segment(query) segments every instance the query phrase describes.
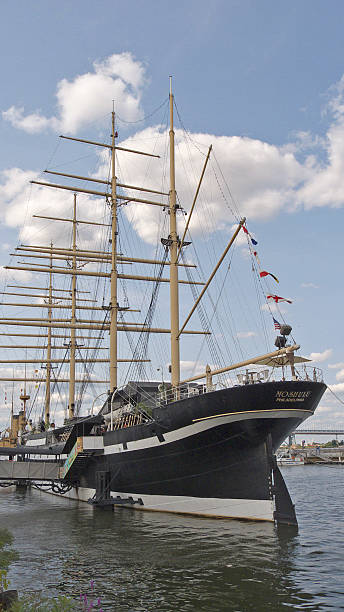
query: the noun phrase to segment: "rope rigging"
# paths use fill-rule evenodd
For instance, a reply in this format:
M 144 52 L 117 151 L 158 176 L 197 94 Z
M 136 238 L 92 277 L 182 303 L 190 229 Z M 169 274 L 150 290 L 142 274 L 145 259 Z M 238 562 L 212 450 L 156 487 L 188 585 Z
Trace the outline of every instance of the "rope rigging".
M 161 264 L 159 265 L 159 269 L 157 273 L 157 279 L 154 284 L 150 302 L 144 322 L 142 330 L 140 333 L 133 355 L 133 359 L 143 359 L 147 354 L 148 344 L 150 336 L 149 329 L 151 326 L 156 306 L 161 283 L 161 280 L 164 268 L 168 255 L 168 246 L 166 246 Z M 128 380 L 130 373 L 136 370 L 138 378 L 146 378 L 144 364 L 142 363 L 131 363 L 128 369 L 125 381 Z
M 246 238 L 251 258 L 252 269 L 257 296 L 257 300 L 259 301 L 259 293 L 262 297 L 262 301 L 260 303 L 267 307 L 267 308 L 273 321 L 274 320 L 273 311 L 270 303 L 267 299 L 267 294 L 271 293 L 269 289 L 268 284 L 266 281 L 266 277 L 262 277 L 260 274 L 260 268 L 257 259 L 257 255 L 251 243 L 249 235 L 246 235 Z M 268 343 L 269 344 L 266 325 L 264 317 L 263 318 L 262 313 L 263 305 L 260 310 L 261 316 L 262 330 L 263 328 L 266 343 L 268 347 Z M 282 312 L 277 303 L 274 306 L 278 313 L 279 319 L 280 317 L 285 325 L 286 322 Z M 291 333 L 290 336 L 294 344 L 296 343 L 295 339 Z M 267 288 L 268 289 L 264 289 L 263 282 Z
M 109 311 L 106 311 L 102 325 L 100 330 L 98 330 L 100 336 L 96 337 L 97 341 L 90 358 L 90 366 L 83 361 L 83 365 L 85 370 L 85 375 L 79 391 L 79 396 L 76 403 L 76 414 L 79 415 L 83 401 L 84 395 L 86 391 L 88 384 L 92 384 L 91 377 L 96 364 L 95 359 L 98 353 L 100 344 L 103 339 L 102 334 L 105 330 L 105 326 L 108 322 L 109 318 Z M 82 355 L 79 346 L 78 351 L 82 359 Z
M 168 104 L 169 98 L 165 98 L 161 104 L 150 113 L 146 115 L 142 118 L 134 121 L 129 121 L 125 120 L 119 116 L 117 112 L 116 113 L 116 119 L 117 119 L 121 122 L 127 124 L 134 124 L 141 123 L 145 121 L 153 116 L 165 105 Z
M 232 354 L 236 350 L 243 358 L 243 352 L 239 342 L 235 335 L 235 328 L 232 324 L 232 308 L 240 309 L 242 315 L 248 320 L 247 314 L 252 315 L 248 304 L 240 304 L 239 297 L 236 304 L 230 300 L 230 290 L 226 293 L 233 254 L 231 250 L 230 257 L 230 262 L 222 276 L 222 280 L 214 279 L 214 300 L 209 291 L 207 295 L 212 308 L 209 313 L 204 302 L 197 303 L 197 311 L 203 332 L 214 332 L 203 337 L 194 367 L 196 367 L 206 343 L 212 361 L 211 368 L 221 368 L 229 363 L 224 351 L 227 351 L 231 365 L 234 361 Z M 152 368 L 151 364 L 147 365 L 142 361 L 147 358 L 149 343 L 151 339 L 150 329 L 156 312 L 163 272 L 169 255 L 169 245 L 162 247 L 157 239 L 154 258 L 163 260 L 155 264 L 155 279 L 152 290 L 150 290 L 151 284 L 146 285 L 139 298 L 141 298 L 142 309 L 146 314 L 136 343 L 130 329 L 130 325 L 126 325 L 125 334 L 132 355 L 132 359 L 126 371 L 124 384 L 132 377 L 138 380 L 148 380 L 146 367 Z M 87 388 L 91 387 L 95 395 L 96 390 L 92 381 L 94 377 L 94 371 L 98 366 L 96 360 L 110 316 L 107 281 L 98 277 L 91 281 L 86 278 L 83 282 L 92 292 L 92 297 L 102 298 L 102 305 L 105 312 L 103 321 L 97 321 L 97 314 L 93 310 L 89 316 L 90 322 L 95 321 L 101 324 L 101 329 L 97 331 L 97 336 L 92 336 L 90 331 L 89 338 L 96 344 L 92 346 L 92 351 L 87 354 L 87 360 L 83 354 L 82 347 L 76 343 L 76 349 L 85 371 L 84 377 L 78 390 L 78 396 L 75 400 L 75 416 L 80 416 L 82 407 L 87 398 L 85 399 Z M 137 227 L 139 215 L 135 218 L 136 212 L 131 205 L 130 195 L 127 201 L 117 203 L 117 210 L 118 215 L 117 224 L 117 230 L 121 229 L 123 237 L 116 240 L 117 254 L 121 251 L 122 244 L 132 250 L 134 246 L 139 252 L 144 242 L 140 242 L 140 232 Z M 237 223 L 240 218 L 239 209 L 226 179 L 214 152 L 213 153 L 214 163 L 212 164 L 211 187 L 216 192 L 216 184 L 221 196 L 217 195 L 216 205 L 220 205 L 222 209 L 226 207 L 224 221 L 224 227 L 228 224 L 229 212 Z M 281 318 L 285 323 L 284 318 L 278 306 L 272 307 L 266 300 L 266 293 L 263 289 L 263 283 L 267 282 L 261 278 L 259 263 L 256 258 L 248 235 L 246 236 L 252 261 L 251 270 L 253 277 L 253 284 L 259 306 L 260 325 L 267 347 L 269 343 L 266 323 L 262 310 L 262 303 L 266 303 L 271 316 L 276 308 Z M 193 146 L 203 157 L 207 156 L 200 147 L 196 141 L 184 126 L 177 105 L 173 101 L 184 137 L 185 143 L 180 138 L 181 129 L 179 132 L 180 143 L 176 145 L 181 148 L 185 144 L 181 157 L 181 166 L 183 166 L 186 177 L 185 181 L 191 190 L 192 172 L 187 173 L 188 161 L 193 172 L 192 161 L 192 153 L 195 159 Z M 205 238 L 206 230 L 210 228 L 210 233 L 219 229 L 219 216 L 212 200 L 209 196 L 203 204 L 203 215 L 200 215 L 199 226 Z M 110 236 L 111 232 L 109 228 L 104 227 L 82 241 L 78 225 L 77 230 L 77 239 L 78 249 L 82 244 L 91 249 L 89 243 L 93 245 L 93 240 L 97 237 L 97 247 L 108 253 L 111 242 Z M 55 398 L 56 404 L 54 410 L 55 415 L 58 402 L 63 405 L 64 401 L 62 390 L 58 380 L 61 372 L 66 363 L 67 356 L 72 342 L 65 331 L 65 338 L 70 341 L 69 345 L 59 366 L 56 366 L 56 375 L 50 363 L 49 367 L 52 379 L 51 392 L 52 396 L 56 391 L 59 398 Z M 125 326 L 125 312 L 121 307 L 128 308 L 133 296 L 128 292 L 124 279 L 118 279 L 119 292 L 122 300 L 118 312 L 118 319 Z M 116 119 L 124 124 L 135 124 L 143 122 L 150 118 L 163 108 L 167 118 L 168 112 L 168 97 L 154 110 L 142 118 L 135 121 L 127 121 L 116 114 Z M 191 268 L 186 266 L 185 271 L 191 289 L 193 300 L 196 301 L 200 293 L 194 281 L 195 276 Z M 157 214 L 154 220 L 154 231 L 156 226 L 158 236 L 167 235 L 162 230 L 168 219 L 168 215 L 164 208 L 165 215 Z M 161 157 L 163 169 L 161 183 L 161 191 L 166 191 L 165 185 L 167 172 L 167 147 L 166 145 Z M 153 152 L 158 148 L 158 138 L 168 140 L 168 128 L 161 124 L 156 130 L 155 142 Z M 111 155 L 106 153 L 99 166 L 103 172 L 107 162 L 107 175 L 109 183 L 111 176 Z M 216 255 L 214 242 L 208 245 L 204 239 L 204 253 L 208 253 L 210 262 Z M 28 417 L 35 407 L 41 387 L 39 383 L 28 412 Z M 144 185 L 153 161 L 149 159 L 143 171 L 138 173 L 140 177 L 144 176 Z M 112 262 L 102 262 L 98 261 L 91 264 L 98 271 L 105 268 L 108 272 L 107 266 Z M 219 313 L 219 304 L 221 299 L 228 302 L 223 317 Z M 116 154 L 116 171 L 122 174 L 120 162 Z M 126 265 L 118 260 L 118 270 L 124 272 Z M 217 344 L 215 330 L 220 332 L 221 340 L 221 345 Z M 181 199 L 177 193 L 178 208 L 183 212 Z M 66 258 L 67 267 L 74 267 L 71 258 Z M 184 253 L 182 248 L 181 255 L 184 266 L 187 262 Z M 105 209 L 111 210 L 110 200 L 105 202 Z M 49 161 L 48 166 L 52 161 L 58 148 L 58 144 Z M 70 279 L 65 278 L 60 282 L 66 286 Z M 200 261 L 196 253 L 199 268 L 204 276 Z M 163 344 L 159 333 L 156 342 Z M 121 180 L 123 185 L 132 181 L 125 181 L 123 176 Z M 88 263 L 80 263 L 75 267 L 83 267 Z M 185 149 L 190 159 L 185 161 Z M 130 189 L 123 188 L 125 194 L 130 193 Z M 54 299 L 50 303 L 56 305 L 60 303 Z M 232 336 L 233 346 L 230 346 L 230 333 Z M 116 348 L 119 354 L 120 344 L 120 339 Z M 94 206 L 98 213 L 99 209 L 98 202 Z M 222 380 L 223 382 L 229 374 L 224 374 Z M 69 247 L 74 246 L 70 237 Z M 137 188 L 140 192 L 144 192 L 144 188 Z M 77 159 L 81 159 L 92 156 L 87 155 Z M 270 272 L 263 272 L 275 278 Z M 43 421 L 44 409 L 43 407 L 41 417 Z M 344 403 L 329 389 L 340 402 Z M 154 354 L 155 362 L 158 354 Z M 95 324 L 94 326 L 89 329 L 96 329 Z M 154 217 L 147 216 L 149 220 Z M 160 251 L 162 255 L 158 258 Z M 103 315 L 99 315 L 100 320 Z M 199 274 L 199 270 L 195 274 Z
M 215 341 L 212 333 L 205 336 L 208 347 L 213 363 L 213 367 L 218 368 L 225 366 L 225 360 L 222 351 Z M 197 306 L 197 311 L 200 319 L 203 331 L 206 332 L 212 331 L 211 326 L 211 321 L 209 318 L 204 306 L 199 302 Z M 193 295 L 194 301 L 196 301 L 198 297 L 198 292 L 196 286 L 190 283 L 191 290 Z M 190 268 L 186 268 L 186 272 L 189 282 L 192 283 L 193 281 L 193 276 L 192 272 Z M 213 307 L 213 313 L 216 317 L 216 306 L 211 298 L 210 293 L 207 293 Z M 184 260 L 184 252 L 182 255 L 183 262 Z

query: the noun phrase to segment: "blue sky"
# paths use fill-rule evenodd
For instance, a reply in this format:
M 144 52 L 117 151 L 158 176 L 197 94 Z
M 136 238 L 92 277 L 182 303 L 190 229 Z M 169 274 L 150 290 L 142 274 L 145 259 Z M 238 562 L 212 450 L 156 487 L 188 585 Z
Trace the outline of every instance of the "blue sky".
M 343 314 L 342 251 L 344 188 L 344 122 L 343 1 L 305 0 L 301 2 L 263 1 L 228 1 L 127 2 L 107 1 L 13 2 L 2 0 L 0 32 L 0 105 L 1 237 L 3 245 L 0 264 L 8 264 L 8 253 L 18 243 L 23 219 L 29 210 L 27 196 L 18 196 L 18 186 L 24 183 L 53 159 L 57 167 L 67 150 L 70 158 L 85 154 L 82 148 L 55 150 L 60 130 L 83 136 L 109 136 L 102 117 L 112 109 L 99 99 L 108 92 L 97 85 L 94 77 L 117 79 L 119 70 L 130 70 L 132 78 L 124 87 L 131 110 L 118 99 L 115 103 L 127 119 L 136 120 L 156 109 L 168 96 L 168 75 L 173 74 L 176 101 L 185 126 L 204 151 L 211 141 L 241 211 L 248 215 L 248 226 L 259 240 L 259 254 L 265 267 L 281 278 L 277 293 L 294 300 L 284 316 L 290 320 L 304 355 L 319 353 L 317 366 L 325 368 L 327 381 L 344 400 Z M 156 123 L 164 118 L 160 111 L 146 124 L 120 124 L 120 138 L 152 139 L 157 136 Z M 318 413 L 323 422 L 342 421 L 342 406 L 328 392 Z M 232 225 L 217 207 L 213 223 L 218 226 L 221 248 Z M 186 202 L 192 193 L 183 182 L 178 189 Z M 150 237 L 141 235 L 142 248 L 151 249 Z M 82 82 L 91 102 L 83 108 Z M 193 165 L 200 170 L 203 161 L 194 152 Z M 185 360 L 192 360 L 192 349 L 187 346 Z M 128 176 L 139 168 L 124 168 Z M 200 221 L 195 230 L 195 237 L 201 233 Z M 247 345 L 249 355 L 255 347 Z M 144 127 L 152 132 L 139 133 Z M 35 203 L 42 208 L 42 198 Z

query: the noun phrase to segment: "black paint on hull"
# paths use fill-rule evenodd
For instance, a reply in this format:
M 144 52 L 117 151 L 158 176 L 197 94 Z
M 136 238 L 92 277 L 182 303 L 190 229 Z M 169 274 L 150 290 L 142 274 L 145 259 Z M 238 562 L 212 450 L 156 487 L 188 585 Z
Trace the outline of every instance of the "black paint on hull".
M 123 449 L 128 448 L 128 443 L 149 438 L 155 438 L 155 445 L 138 450 L 130 450 L 93 457 L 79 478 L 80 486 L 94 489 L 96 485 L 96 471 L 109 471 L 111 492 L 133 492 L 138 495 L 183 496 L 201 498 L 264 500 L 272 499 L 272 454 L 286 437 L 306 418 L 312 415 L 326 388 L 325 384 L 312 382 L 290 381 L 235 387 L 181 400 L 155 410 L 153 415 L 156 420 L 152 423 L 104 433 L 104 446 L 123 445 Z M 207 421 L 209 428 L 191 435 L 189 429 L 182 430 L 193 424 Z M 178 430 L 180 439 L 162 445 L 167 434 Z M 216 415 L 231 415 L 232 422 L 216 425 Z M 69 476 L 73 479 L 73 468 Z

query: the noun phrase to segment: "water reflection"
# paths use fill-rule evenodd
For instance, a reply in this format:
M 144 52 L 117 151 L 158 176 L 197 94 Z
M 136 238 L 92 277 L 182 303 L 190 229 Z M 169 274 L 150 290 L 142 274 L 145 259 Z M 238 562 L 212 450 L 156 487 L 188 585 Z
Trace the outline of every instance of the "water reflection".
M 95 580 L 97 593 L 102 599 L 104 610 L 161 612 L 168 611 L 264 611 L 269 607 L 273 610 L 298 609 L 324 610 L 316 601 L 318 597 L 308 591 L 307 582 L 298 580 L 298 566 L 301 548 L 300 537 L 293 529 L 275 529 L 272 524 L 212 520 L 117 509 L 113 512 L 95 509 L 90 506 L 50 496 L 30 489 L 26 494 L 17 492 L 0 495 L 0 523 L 6 525 L 15 536 L 17 549 L 21 556 L 11 572 L 14 585 L 20 589 L 46 589 L 52 593 L 62 592 L 76 595 L 87 590 L 91 578 Z

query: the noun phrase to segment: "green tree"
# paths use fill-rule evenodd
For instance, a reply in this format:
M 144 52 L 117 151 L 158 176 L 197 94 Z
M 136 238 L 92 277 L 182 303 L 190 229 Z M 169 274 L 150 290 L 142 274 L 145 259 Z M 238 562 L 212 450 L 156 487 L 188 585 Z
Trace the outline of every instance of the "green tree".
M 13 561 L 17 560 L 19 556 L 17 552 L 10 548 L 9 548 L 13 542 L 13 537 L 11 533 L 6 529 L 0 528 L 0 570 L 7 570 L 9 566 Z
M 56 598 L 46 598 L 39 595 L 35 595 L 20 600 L 11 606 L 10 612 L 74 612 L 82 610 L 76 602 L 65 596 L 59 596 Z

